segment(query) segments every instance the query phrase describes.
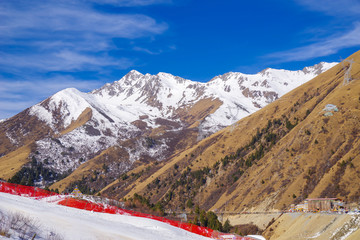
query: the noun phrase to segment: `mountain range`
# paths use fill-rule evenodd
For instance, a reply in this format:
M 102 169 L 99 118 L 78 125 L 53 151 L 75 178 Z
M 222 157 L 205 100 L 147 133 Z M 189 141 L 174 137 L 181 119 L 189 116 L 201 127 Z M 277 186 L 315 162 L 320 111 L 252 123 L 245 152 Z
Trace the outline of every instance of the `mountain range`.
M 176 152 L 165 162 L 138 165 L 125 175 L 109 184 L 101 190 L 101 194 L 118 198 L 128 198 L 137 193 L 154 202 L 160 201 L 171 209 L 191 209 L 192 204 L 215 211 L 241 212 L 246 211 L 264 212 L 286 210 L 293 204 L 300 203 L 308 198 L 330 197 L 342 199 L 349 204 L 357 204 L 360 194 L 358 183 L 360 179 L 360 110 L 360 51 L 330 69 L 284 95 L 280 98 L 252 114 L 196 143 L 182 151 Z M 79 175 L 71 174 L 76 179 L 80 179 Z
M 323 62 L 311 67 L 307 67 L 300 71 L 268 69 L 253 75 L 231 72 L 215 77 L 207 83 L 195 82 L 165 73 L 160 73 L 156 75 L 142 74 L 134 70 L 130 72 L 118 81 L 106 85 L 89 93 L 84 93 L 72 88 L 65 89 L 9 119 L 0 122 L 0 153 L 3 173 L 0 177 L 10 178 L 32 159 L 42 163 L 43 167 L 51 171 L 49 179 L 38 174 L 32 181 L 39 186 L 45 186 L 69 174 L 83 164 L 110 149 L 116 152 L 112 158 L 104 163 L 115 176 L 128 171 L 136 161 L 160 161 L 165 160 L 177 151 L 181 151 L 240 119 L 253 113 L 282 96 L 287 92 L 306 82 L 335 65 L 336 64 Z
M 119 80 L 87 93 L 71 88 L 63 90 L 10 118 L 0 122 L 0 177 L 14 182 L 69 191 L 76 185 L 85 193 L 98 194 L 119 199 L 132 197 L 134 193 L 141 194 L 152 202 L 161 202 L 169 208 L 189 208 L 185 203 L 190 200 L 205 209 L 264 210 L 285 209 L 292 203 L 297 203 L 310 196 L 334 196 L 353 200 L 358 197 L 348 173 L 357 170 L 358 118 L 358 64 L 359 52 L 347 58 L 355 62 L 344 61 L 340 64 L 323 62 L 299 71 L 267 69 L 252 75 L 233 72 L 218 76 L 206 83 L 195 82 L 165 73 L 155 75 L 143 74 L 133 70 Z M 324 111 L 328 103 L 335 106 L 337 110 Z

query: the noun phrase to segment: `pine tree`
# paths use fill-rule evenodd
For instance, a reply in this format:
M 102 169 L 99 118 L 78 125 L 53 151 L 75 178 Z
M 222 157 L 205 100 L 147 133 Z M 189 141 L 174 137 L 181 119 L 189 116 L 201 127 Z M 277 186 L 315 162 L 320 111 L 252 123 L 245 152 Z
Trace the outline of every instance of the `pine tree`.
M 229 220 L 227 219 L 224 224 L 223 227 L 223 232 L 227 233 L 230 232 L 230 231 L 232 227 Z

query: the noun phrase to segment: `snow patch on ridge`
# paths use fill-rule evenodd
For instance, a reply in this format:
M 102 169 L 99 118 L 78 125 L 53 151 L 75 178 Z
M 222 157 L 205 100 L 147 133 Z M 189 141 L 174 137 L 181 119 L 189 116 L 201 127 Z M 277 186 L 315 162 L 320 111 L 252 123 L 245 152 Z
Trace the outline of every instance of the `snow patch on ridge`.
M 53 124 L 53 117 L 52 113 L 47 110 L 42 106 L 39 104 L 37 104 L 33 106 L 29 109 L 29 114 L 34 116 L 38 117 L 39 120 L 43 121 L 54 130 L 55 128 Z
M 143 140 L 137 140 L 135 144 L 135 148 L 124 148 L 128 151 L 129 155 L 129 160 L 132 164 L 133 163 L 141 158 L 142 155 L 146 155 L 153 158 L 157 159 L 157 161 L 161 161 L 164 160 L 165 156 L 165 151 L 169 148 L 165 141 L 157 142 L 154 146 L 150 147 L 146 147 L 146 142 L 145 144 Z
M 13 138 L 9 132 L 6 132 L 6 136 L 10 141 L 13 145 L 17 145 L 18 143 L 18 141 L 14 138 Z

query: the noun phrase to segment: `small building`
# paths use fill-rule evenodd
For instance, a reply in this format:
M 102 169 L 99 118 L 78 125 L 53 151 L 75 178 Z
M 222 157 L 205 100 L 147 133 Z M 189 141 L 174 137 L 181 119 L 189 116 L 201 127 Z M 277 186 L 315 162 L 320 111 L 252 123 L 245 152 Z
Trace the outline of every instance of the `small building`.
M 304 203 L 298 204 L 295 206 L 295 211 L 300 212 L 307 212 L 308 210 L 308 203 L 306 200 Z
M 343 208 L 344 204 L 343 201 L 337 198 L 313 198 L 309 199 L 306 199 L 308 211 L 316 212 L 317 211 L 338 211 Z

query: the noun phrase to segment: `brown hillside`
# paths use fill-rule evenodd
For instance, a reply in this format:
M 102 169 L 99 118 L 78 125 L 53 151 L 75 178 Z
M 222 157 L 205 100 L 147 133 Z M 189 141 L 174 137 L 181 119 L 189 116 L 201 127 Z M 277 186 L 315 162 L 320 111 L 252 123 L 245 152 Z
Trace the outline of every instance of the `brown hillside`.
M 73 172 L 67 177 L 57 182 L 50 186 L 50 189 L 59 189 L 59 191 L 63 191 L 72 184 L 75 185 L 80 185 L 84 183 L 81 181 L 91 182 L 95 182 L 99 178 L 103 179 L 111 177 L 113 179 L 115 177 L 109 169 L 110 168 L 125 168 L 130 164 L 126 161 L 121 161 L 121 159 L 127 159 L 127 152 L 117 147 L 112 147 L 105 150 L 101 153 L 92 159 L 84 163 Z M 110 167 L 109 162 L 111 162 L 111 166 Z M 108 175 L 112 174 L 111 176 Z
M 189 199 L 207 209 L 243 210 L 247 209 L 266 210 L 287 208 L 291 203 L 296 203 L 308 197 L 339 197 L 349 201 L 354 201 L 360 197 L 360 157 L 359 153 L 360 149 L 360 51 L 347 58 L 354 60 L 350 73 L 352 80 L 344 86 L 344 74 L 349 68 L 349 63 L 340 64 L 282 97 L 278 100 L 248 117 L 200 142 L 192 147 L 176 155 L 156 172 L 151 175 L 144 174 L 140 179 L 121 179 L 102 193 L 112 196 L 123 197 L 129 192 L 127 182 L 131 181 L 134 187 L 128 196 L 136 192 L 148 197 L 153 201 L 161 200 L 170 207 L 186 208 L 185 202 Z M 332 112 L 333 116 L 324 116 L 326 104 L 335 104 L 339 111 Z
M 158 160 L 144 154 L 135 160 L 135 165 L 129 161 L 129 155 L 124 148 L 132 149 L 136 150 L 136 142 L 147 141 L 161 142 L 166 141 L 167 145 L 167 150 L 164 154 L 164 159 L 176 152 L 180 152 L 197 142 L 198 129 L 190 126 L 196 124 L 209 114 L 213 113 L 222 103 L 217 99 L 203 99 L 190 106 L 184 106 L 176 111 L 178 116 L 183 122 L 183 126 L 179 122 L 160 118 L 156 119 L 156 123 L 159 127 L 153 129 L 147 126 L 141 119 L 148 116 L 141 116 L 138 121 L 132 122 L 142 130 L 132 138 L 119 143 L 119 147 L 114 147 L 97 152 L 94 156 L 85 163 L 83 161 L 78 163 L 84 163 L 70 175 L 51 187 L 63 190 L 67 187 L 71 187 L 75 183 L 80 183 L 93 191 L 98 191 L 119 177 L 123 173 L 132 169 L 136 170 L 139 166 L 148 165 L 149 162 L 158 162 Z M 10 178 L 20 170 L 24 164 L 30 161 L 31 155 L 36 155 L 37 150 L 36 141 L 48 137 L 56 139 L 84 125 L 91 120 L 93 114 L 91 108 L 86 108 L 82 114 L 65 129 L 61 126 L 61 121 L 58 121 L 56 126 L 59 133 L 55 133 L 47 125 L 36 117 L 29 114 L 29 109 L 22 112 L 12 118 L 0 123 L 0 157 L 0 169 L 4 169 L 0 177 L 6 178 Z M 102 169 L 104 164 L 109 167 L 110 171 L 102 174 Z M 61 119 L 60 111 L 53 112 L 55 119 Z M 21 162 L 14 158 L 12 152 L 17 153 L 21 159 Z M 40 103 L 45 106 L 50 100 L 48 99 Z M 20 147 L 32 144 L 32 148 L 22 148 Z M 64 176 L 74 170 L 72 169 L 62 176 Z M 27 149 L 26 155 L 22 150 Z M 40 158 L 39 161 L 45 161 Z M 155 167 L 152 171 L 156 171 Z M 96 175 L 100 177 L 93 177 Z
M 91 119 L 92 115 L 92 111 L 90 108 L 86 108 L 79 116 L 76 120 L 71 123 L 67 128 L 62 131 L 61 130 L 61 135 L 64 135 L 68 133 L 81 126 L 82 126 Z
M 34 141 L 34 139 L 39 139 L 45 136 L 53 133 L 51 129 L 45 124 L 36 117 L 29 115 L 29 109 L 27 109 L 22 112 L 7 120 L 1 123 L 0 124 L 0 157 L 1 157 L 14 150 L 20 147 L 28 144 Z M 11 134 L 9 133 L 6 132 L 11 132 Z M 1 166 L 1 159 L 0 164 Z
M 166 141 L 168 146 L 167 152 L 165 152 L 165 159 L 172 155 L 183 151 L 196 144 L 198 136 L 198 130 L 196 127 L 201 120 L 218 109 L 223 103 L 217 99 L 201 99 L 192 106 L 185 106 L 177 111 L 178 117 L 188 126 L 181 130 L 171 131 L 180 127 L 178 122 L 168 120 L 160 118 L 156 119 L 156 123 L 160 126 L 153 129 L 147 127 L 146 123 L 140 120 L 148 116 L 141 116 L 140 119 L 132 123 L 143 131 L 140 136 L 119 143 L 119 147 L 112 147 L 103 151 L 98 155 L 82 164 L 69 175 L 49 187 L 54 189 L 58 188 L 60 191 L 69 190 L 77 185 L 81 188 L 89 191 L 88 193 L 112 191 L 119 188 L 115 185 L 119 184 L 118 179 L 122 179 L 123 172 L 127 172 L 125 176 L 130 176 L 127 180 L 128 182 L 122 186 L 121 194 L 134 191 L 133 186 L 137 185 L 140 180 L 150 176 L 165 164 L 165 162 L 160 162 L 156 159 L 145 155 L 140 156 L 133 164 L 129 160 L 129 155 L 125 148 L 136 149 L 136 142 L 146 139 L 150 139 L 156 142 Z M 65 134 L 86 123 L 91 117 L 91 109 L 86 109 L 69 127 L 60 133 Z M 110 171 L 104 171 L 104 165 L 108 166 Z M 113 198 L 116 195 L 112 194 Z
M 31 147 L 30 145 L 26 145 L 26 146 L 21 147 L 1 158 L 0 159 L 0 178 L 7 180 L 7 179 L 11 178 L 14 174 L 20 170 L 23 165 L 29 161 L 29 155 L 31 151 Z
M 53 130 L 43 122 L 36 117 L 29 114 L 29 108 L 11 118 L 5 121 L 0 124 L 0 178 L 8 179 L 21 169 L 23 165 L 30 161 L 29 154 L 36 152 L 36 141 L 45 137 L 46 136 L 52 136 L 65 134 L 86 123 L 91 117 L 91 109 L 88 108 L 80 115 L 78 119 L 70 124 L 68 128 L 64 130 L 59 134 L 54 134 Z
M 29 155 L 34 149 L 34 140 L 42 138 L 47 135 L 52 135 L 53 131 L 41 121 L 37 118 L 28 114 L 29 110 L 27 108 L 26 110 L 5 121 L 0 124 L 0 178 L 7 179 L 11 177 L 18 171 L 19 171 L 24 164 L 30 161 Z

